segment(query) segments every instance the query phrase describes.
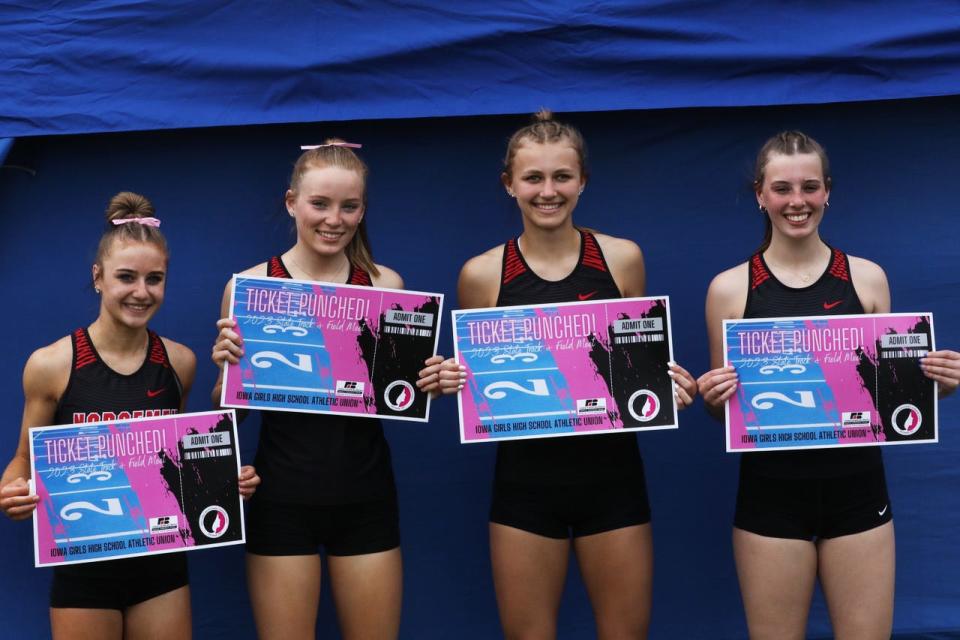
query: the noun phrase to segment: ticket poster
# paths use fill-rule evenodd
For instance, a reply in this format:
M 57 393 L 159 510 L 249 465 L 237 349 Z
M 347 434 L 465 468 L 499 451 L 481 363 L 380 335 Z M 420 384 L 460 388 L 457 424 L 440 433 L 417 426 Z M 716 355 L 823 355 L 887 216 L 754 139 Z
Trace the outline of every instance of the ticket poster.
M 244 356 L 238 364 L 225 367 L 221 406 L 315 413 L 332 413 L 366 417 L 386 417 L 399 420 L 428 421 L 430 398 L 415 386 L 425 360 L 435 354 L 443 296 L 439 294 L 274 278 L 234 275 L 231 296 L 231 312 L 244 343 Z
M 183 551 L 244 543 L 245 528 L 238 486 L 239 462 L 234 410 L 34 428 L 29 429 L 32 479 L 40 501 L 33 517 L 36 567 L 92 562 L 118 558 Z
M 937 384 L 922 373 L 918 359 L 935 349 L 932 314 L 926 313 L 829 316 L 724 321 L 725 364 L 735 366 L 739 379 L 738 389 L 726 406 L 727 452 L 732 452 L 937 442 Z
M 455 352 L 459 363 L 466 368 L 467 380 L 458 398 L 462 443 L 579 435 L 677 427 L 676 408 L 672 381 L 667 372 L 672 350 L 668 297 L 655 297 L 464 310 L 453 312 Z

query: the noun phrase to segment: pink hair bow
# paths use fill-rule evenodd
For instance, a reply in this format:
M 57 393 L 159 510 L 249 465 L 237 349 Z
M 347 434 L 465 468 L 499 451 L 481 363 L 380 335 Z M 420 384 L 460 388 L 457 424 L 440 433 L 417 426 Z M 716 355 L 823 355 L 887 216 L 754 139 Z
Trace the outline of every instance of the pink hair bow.
M 132 223 L 136 223 L 152 227 L 159 227 L 161 223 L 159 219 L 152 217 L 130 217 L 128 218 L 115 219 L 111 221 L 113 224 L 118 226 L 123 224 Z
M 362 144 L 346 142 L 334 142 L 330 143 L 317 145 L 301 145 L 300 149 L 304 151 L 309 150 L 317 149 L 317 148 L 333 146 L 342 147 L 353 148 L 357 149 L 362 148 Z

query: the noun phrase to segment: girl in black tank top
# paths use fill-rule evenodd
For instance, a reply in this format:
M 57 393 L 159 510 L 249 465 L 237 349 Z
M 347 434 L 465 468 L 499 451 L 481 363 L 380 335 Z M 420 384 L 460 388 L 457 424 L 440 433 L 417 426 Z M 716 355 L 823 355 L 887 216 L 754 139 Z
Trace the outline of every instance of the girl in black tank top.
M 634 433 L 504 441 L 498 445 L 490 529 L 492 563 L 500 617 L 506 637 L 526 635 L 548 636 L 555 632 L 556 609 L 563 587 L 570 548 L 575 548 L 594 609 L 607 617 L 597 622 L 613 637 L 634 637 L 639 629 L 645 634 L 649 618 L 652 550 L 647 499 L 642 462 Z M 578 229 L 571 218 L 586 182 L 583 139 L 574 127 L 554 121 L 548 112 L 539 113 L 534 124 L 516 131 L 509 143 L 501 181 L 519 206 L 524 226 L 522 235 L 465 263 L 457 286 L 460 308 L 472 308 L 644 296 L 645 277 L 642 254 L 634 242 Z M 696 393 L 696 382 L 683 368 L 672 366 L 679 406 L 689 405 Z M 464 374 L 453 360 L 443 362 L 440 388 L 449 394 L 463 388 Z M 619 554 L 616 570 L 607 570 L 590 560 L 604 554 Z M 627 615 L 608 615 L 607 611 L 631 612 Z
M 195 372 L 195 356 L 186 346 L 164 339 L 148 329 L 147 324 L 163 303 L 168 252 L 151 204 L 145 197 L 126 192 L 115 195 L 107 209 L 107 229 L 102 237 L 93 268 L 93 285 L 101 299 L 99 317 L 89 326 L 33 352 L 24 370 L 25 405 L 19 448 L 0 480 L 0 508 L 15 521 L 29 517 L 37 506 L 39 497 L 29 495 L 26 480 L 29 475 L 29 427 L 165 415 L 182 410 Z M 54 567 L 50 616 L 53 637 L 66 638 L 79 632 L 105 638 L 121 638 L 126 632 L 143 635 L 145 624 L 156 634 L 156 619 L 163 619 L 162 638 L 181 638 L 191 635 L 188 581 L 185 553 L 175 553 Z M 250 495 L 259 481 L 251 467 L 244 467 L 240 480 L 241 494 Z M 135 607 L 137 616 L 126 617 Z
M 889 638 L 893 611 L 894 557 L 893 523 L 879 447 L 851 448 L 742 454 L 733 548 L 751 637 L 803 637 L 815 578 L 822 578 L 830 617 L 838 636 Z M 725 402 L 737 391 L 738 379 L 733 367 L 723 367 L 722 319 L 877 313 L 890 312 L 889 289 L 882 269 L 869 261 L 851 257 L 821 241 L 818 228 L 829 203 L 831 179 L 826 154 L 818 143 L 801 132 L 786 131 L 768 140 L 757 156 L 754 189 L 768 229 L 760 250 L 747 262 L 718 275 L 710 285 L 706 307 L 712 369 L 698 379 L 707 409 L 720 419 Z M 924 361 L 927 375 L 941 381 L 941 391 L 957 388 L 937 367 L 952 359 L 951 352 L 932 352 Z M 869 602 L 869 616 L 862 615 L 865 602 Z
M 337 599 L 340 625 L 359 637 L 396 637 L 399 628 L 402 579 L 396 495 L 389 449 L 379 420 L 352 417 L 264 411 L 256 460 L 263 476 L 263 487 L 250 509 L 247 549 L 247 573 L 255 619 L 260 637 L 314 637 L 321 575 L 318 548 L 325 545 L 333 590 L 348 589 L 359 579 L 378 604 L 373 608 L 349 598 Z M 333 140 L 304 152 L 296 162 L 285 201 L 298 233 L 296 243 L 290 250 L 244 272 L 253 275 L 400 289 L 404 284 L 396 272 L 372 262 L 364 221 L 367 167 L 346 142 Z M 213 359 L 222 372 L 224 362 L 236 363 L 244 348 L 230 316 L 229 282 L 224 294 Z M 308 584 L 312 587 L 295 592 L 273 588 L 278 574 L 293 584 Z M 432 380 L 422 379 L 417 385 L 428 391 L 436 386 L 435 374 Z M 439 368 L 440 357 L 426 360 L 431 374 Z M 219 402 L 222 374 L 212 394 L 215 402 Z

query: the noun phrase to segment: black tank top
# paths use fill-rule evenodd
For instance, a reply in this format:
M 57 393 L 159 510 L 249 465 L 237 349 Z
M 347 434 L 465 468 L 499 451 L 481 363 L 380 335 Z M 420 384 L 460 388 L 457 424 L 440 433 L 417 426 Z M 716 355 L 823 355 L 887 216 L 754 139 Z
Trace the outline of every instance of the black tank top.
M 749 288 L 743 318 L 752 318 L 858 314 L 864 313 L 864 308 L 850 278 L 849 260 L 843 252 L 833 248 L 831 261 L 819 279 L 807 287 L 797 288 L 788 287 L 775 278 L 760 253 L 754 255 L 749 262 Z M 744 470 L 765 476 L 788 478 L 818 478 L 835 477 L 867 470 L 883 463 L 879 447 L 853 447 L 845 448 L 753 453 L 742 454 L 741 465 Z
M 635 433 L 620 433 L 506 441 L 498 444 L 495 483 L 502 485 L 526 484 L 567 486 L 587 482 L 632 481 L 642 479 L 643 469 Z M 504 247 L 502 273 L 497 306 L 532 304 L 549 304 L 582 300 L 614 299 L 622 297 L 594 235 L 581 230 L 581 248 L 577 265 L 569 275 L 558 281 L 548 281 L 541 278 L 531 269 L 522 256 L 516 239 L 509 240 Z
M 389 496 L 395 490 L 389 447 L 384 436 L 381 422 L 377 419 L 264 410 L 255 464 L 262 481 L 256 495 L 273 501 L 297 504 L 330 505 L 367 501 Z M 365 270 L 351 266 L 347 284 L 373 286 L 370 276 Z M 271 277 L 292 278 L 279 256 L 268 261 L 267 273 Z
M 156 333 L 148 330 L 148 351 L 144 362 L 136 372 L 128 375 L 118 373 L 105 364 L 94 346 L 86 329 L 79 328 L 71 336 L 73 355 L 71 372 L 68 384 L 58 404 L 54 418 L 55 424 L 72 424 L 105 420 L 117 420 L 175 414 L 181 405 L 181 384 L 170 362 L 162 340 Z
M 54 424 L 73 424 L 106 420 L 118 420 L 174 414 L 179 411 L 182 398 L 181 383 L 169 360 L 163 341 L 156 333 L 148 330 L 148 347 L 146 359 L 137 371 L 128 375 L 120 374 L 105 364 L 94 346 L 86 329 L 78 328 L 71 336 L 73 355 L 69 382 L 58 404 L 54 418 Z M 116 559 L 95 563 L 59 566 L 54 567 L 54 581 L 65 580 L 89 580 L 92 589 L 107 580 L 116 581 L 134 572 L 148 581 L 157 567 L 162 566 L 166 576 L 175 567 L 186 576 L 186 556 L 185 551 L 163 555 Z

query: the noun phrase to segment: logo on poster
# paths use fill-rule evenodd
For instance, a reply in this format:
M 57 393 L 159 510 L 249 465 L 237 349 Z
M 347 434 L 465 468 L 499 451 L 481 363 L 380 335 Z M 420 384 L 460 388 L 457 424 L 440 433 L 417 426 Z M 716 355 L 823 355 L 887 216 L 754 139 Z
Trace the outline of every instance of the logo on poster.
M 335 396 L 362 396 L 364 392 L 364 382 L 339 380 L 336 383 Z
M 412 406 L 414 399 L 414 390 L 412 385 L 404 380 L 395 380 L 388 385 L 384 392 L 384 400 L 388 407 L 395 411 L 404 411 Z
M 871 419 L 871 411 L 861 411 L 859 412 L 842 412 L 842 418 L 841 423 L 843 427 L 864 426 L 869 426 Z
M 202 532 L 209 538 L 219 538 L 226 532 L 229 524 L 229 517 L 225 509 L 217 505 L 211 505 L 204 509 L 201 513 L 199 520 L 199 525 Z
M 176 515 L 164 516 L 149 519 L 149 529 L 150 533 L 160 533 L 178 529 L 178 519 Z
M 640 422 L 647 422 L 653 419 L 658 415 L 660 408 L 660 402 L 657 396 L 649 390 L 645 389 L 641 389 L 634 392 L 630 397 L 627 403 L 627 407 L 630 414 L 634 419 Z
M 591 398 L 589 399 L 577 400 L 577 414 L 579 415 L 601 413 L 606 413 L 606 398 Z
M 911 404 L 903 404 L 895 409 L 891 417 L 891 422 L 893 427 L 896 432 L 902 435 L 907 436 L 914 434 L 920 428 L 922 421 L 922 416 L 918 408 Z

